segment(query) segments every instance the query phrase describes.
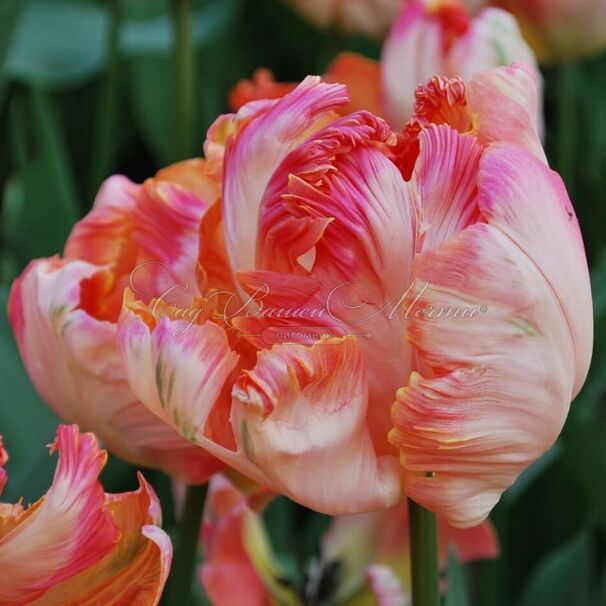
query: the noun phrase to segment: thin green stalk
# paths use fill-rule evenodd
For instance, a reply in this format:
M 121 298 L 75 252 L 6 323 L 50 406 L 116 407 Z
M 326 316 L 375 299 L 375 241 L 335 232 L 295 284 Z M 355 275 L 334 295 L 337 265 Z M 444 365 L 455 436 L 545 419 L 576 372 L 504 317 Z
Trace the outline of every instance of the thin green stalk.
M 175 126 L 176 132 L 175 143 L 176 147 L 175 151 L 176 159 L 185 159 L 191 154 L 194 129 L 195 95 L 195 51 L 192 37 L 191 8 L 191 0 L 172 0 L 173 27 L 175 44 L 174 49 L 175 73 L 176 77 L 175 88 L 176 97 L 175 104 Z
M 574 189 L 574 175 L 577 150 L 577 136 L 578 122 L 576 96 L 577 92 L 576 84 L 576 66 L 571 63 L 565 63 L 560 66 L 558 75 L 557 146 L 557 159 L 558 169 L 561 175 L 570 191 Z
M 436 515 L 409 499 L 408 502 L 411 560 L 412 602 L 413 606 L 440 606 L 440 601 L 436 518 Z
M 169 596 L 168 605 L 173 606 L 186 606 L 190 604 L 192 584 L 195 569 L 197 548 L 207 487 L 207 485 L 190 486 L 187 492 L 184 510 L 182 516 L 179 521 L 177 535 L 175 542 L 174 554 L 169 585 Z
M 96 115 L 92 163 L 90 177 L 90 192 L 92 197 L 101 183 L 108 175 L 111 169 L 112 158 L 116 148 L 115 140 L 119 101 L 120 79 L 119 35 L 122 16 L 121 0 L 111 0 L 110 4 L 111 12 L 111 18 L 108 44 L 107 67 L 104 78 Z

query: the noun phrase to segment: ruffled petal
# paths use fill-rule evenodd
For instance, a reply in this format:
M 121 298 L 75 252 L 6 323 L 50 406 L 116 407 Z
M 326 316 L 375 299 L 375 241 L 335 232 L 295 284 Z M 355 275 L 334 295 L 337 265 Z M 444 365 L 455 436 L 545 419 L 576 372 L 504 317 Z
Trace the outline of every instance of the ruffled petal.
M 271 175 L 289 151 L 327 120 L 335 110 L 349 101 L 345 86 L 322 83 L 319 77 L 307 77 L 294 91 L 268 106 L 266 111 L 257 115 L 235 133 L 228 143 L 225 159 L 225 176 L 223 192 L 223 215 L 228 253 L 234 270 L 251 270 L 254 266 L 257 219 L 263 193 Z
M 473 126 L 473 132 L 483 143 L 500 142 L 514 143 L 531 152 L 539 159 L 547 163 L 545 154 L 540 139 L 540 91 L 537 70 L 533 67 L 520 62 L 513 65 L 485 71 L 474 76 L 467 84 L 466 90 L 468 110 Z
M 130 383 L 135 392 L 153 413 L 175 428 L 188 440 L 193 441 L 203 432 L 214 405 L 219 400 L 225 382 L 237 364 L 238 356 L 231 350 L 224 330 L 210 321 L 199 324 L 193 324 L 163 316 L 151 330 L 142 317 L 126 307 L 118 328 L 122 355 L 125 362 Z
M 115 267 L 130 266 L 136 253 L 132 244 L 127 240 L 132 227 L 131 217 L 141 187 L 120 174 L 107 179 L 102 185 L 97 195 L 92 209 L 85 218 L 75 225 L 65 245 L 64 255 L 66 259 L 86 261 L 99 266 L 111 265 Z
M 136 464 L 160 468 L 189 482 L 204 482 L 219 466 L 218 462 L 191 445 L 169 426 L 160 420 L 138 401 L 129 388 L 118 348 L 115 324 L 97 320 L 80 308 L 83 281 L 96 276 L 100 268 L 80 261 L 66 263 L 56 259 L 33 261 L 13 286 L 9 300 L 9 316 L 21 355 L 29 375 L 42 398 L 58 415 L 96 433 L 111 451 Z
M 447 125 L 435 126 L 431 125 L 420 134 L 420 154 L 415 168 L 413 185 L 416 189 L 423 222 L 422 230 L 423 250 L 434 248 L 461 230 L 477 221 L 480 216 L 476 198 L 477 194 L 477 176 L 482 148 L 473 137 L 461 135 Z
M 49 588 L 79 573 L 100 561 L 118 542 L 120 533 L 108 511 L 104 508 L 105 496 L 97 479 L 106 461 L 106 453 L 100 450 L 93 434 L 80 434 L 75 426 L 59 426 L 57 433 L 57 438 L 50 451 L 59 451 L 59 460 L 52 486 L 31 515 L 21 518 L 10 533 L 0 536 L 0 605 L 13 606 L 29 604 Z
M 232 422 L 238 446 L 268 479 L 268 486 L 306 506 L 325 513 L 341 514 L 390 506 L 400 499 L 400 480 L 397 459 L 390 456 L 376 457 L 366 422 L 368 399 L 363 361 L 354 337 L 341 340 L 326 340 L 310 348 L 296 344 L 284 344 L 260 353 L 255 368 L 244 373 L 233 390 Z
M 196 274 L 200 220 L 208 205 L 196 192 L 200 188 L 194 177 L 185 177 L 186 168 L 176 165 L 165 169 L 162 179 L 149 179 L 142 185 L 137 185 L 120 176 L 111 177 L 102 185 L 92 210 L 74 228 L 66 243 L 64 254 L 65 260 L 89 262 L 99 267 L 100 273 L 86 281 L 83 286 L 82 307 L 91 315 L 99 319 L 115 322 L 120 311 L 124 288 L 131 285 L 146 301 L 159 296 L 179 304 L 187 303 L 197 291 Z M 166 180 L 171 174 L 182 183 L 187 183 L 196 190 L 187 189 L 180 184 Z
M 411 293 L 411 267 L 417 244 L 417 211 L 409 188 L 388 156 L 393 134 L 383 121 L 364 111 L 340 119 L 317 133 L 286 157 L 267 187 L 261 210 L 257 266 L 275 272 L 275 277 L 261 272 L 245 276 L 253 282 L 268 284 L 269 293 L 263 303 L 296 310 L 307 309 L 311 312 L 304 317 L 278 318 L 269 314 L 237 324 L 245 333 L 266 335 L 265 330 L 305 327 L 336 336 L 358 335 L 367 366 L 370 393 L 369 425 L 378 454 L 387 454 L 392 450 L 386 440 L 389 424 L 388 407 L 401 380 L 410 370 L 410 348 L 405 340 L 405 313 L 401 308 Z
M 75 576 L 53 587 L 32 604 L 34 606 L 154 606 L 158 604 L 169 573 L 172 556 L 172 547 L 169 537 L 159 526 L 161 522 L 160 504 L 153 490 L 139 473 L 139 489 L 135 492 L 106 496 L 106 508 L 120 532 L 120 540 L 111 551 L 95 565 Z
M 391 442 L 401 450 L 401 462 L 405 470 L 404 489 L 412 499 L 445 517 L 455 527 L 471 527 L 481 522 L 518 475 L 552 445 L 564 423 L 573 393 L 574 375 L 574 348 L 567 322 L 556 296 L 540 270 L 512 240 L 493 225 L 477 224 L 463 231 L 437 249 L 416 257 L 414 274 L 423 291 L 409 326 L 409 338 L 421 357 L 426 370 L 411 375 L 409 385 L 400 390 L 392 412 L 395 428 L 390 435 Z

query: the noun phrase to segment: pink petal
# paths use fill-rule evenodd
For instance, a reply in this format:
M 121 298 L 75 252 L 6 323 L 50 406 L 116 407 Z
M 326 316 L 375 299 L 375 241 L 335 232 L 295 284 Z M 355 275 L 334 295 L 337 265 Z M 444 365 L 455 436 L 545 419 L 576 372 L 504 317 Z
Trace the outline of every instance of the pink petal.
M 201 325 L 189 325 L 183 321 L 171 320 L 167 317 L 162 318 L 152 331 L 135 312 L 125 310 L 119 326 L 119 336 L 122 355 L 126 362 L 130 384 L 152 412 L 177 429 L 187 439 L 194 440 L 203 430 L 214 404 L 218 400 L 226 380 L 236 365 L 238 357 L 230 348 L 223 329 L 209 321 Z
M 414 177 L 422 213 L 423 231 L 423 250 L 434 248 L 460 231 L 478 220 L 479 212 L 476 199 L 477 193 L 477 176 L 482 149 L 474 137 L 461 135 L 446 125 L 435 126 L 431 125 L 420 134 L 420 154 L 415 168 Z
M 235 450 L 234 436 L 229 421 L 230 396 L 228 388 L 238 368 L 238 355 L 231 348 L 224 329 L 209 321 L 199 324 L 163 317 L 156 324 L 148 325 L 143 317 L 126 306 L 119 325 L 119 336 L 122 358 L 132 391 L 164 427 L 171 428 L 188 441 L 195 450 L 208 459 L 209 453 L 257 481 L 263 482 L 263 474 L 247 460 L 245 454 Z
M 273 172 L 292 148 L 330 116 L 330 112 L 347 103 L 348 99 L 345 86 L 322 83 L 318 77 L 308 77 L 292 92 L 268 106 L 266 111 L 254 117 L 228 142 L 225 160 L 225 177 L 223 193 L 223 214 L 228 252 L 233 270 L 251 270 L 254 266 L 257 216 L 264 190 Z M 240 111 L 247 111 L 247 105 Z
M 264 329 L 308 326 L 336 336 L 347 334 L 359 335 L 367 366 L 371 401 L 369 424 L 377 453 L 386 454 L 393 451 L 386 441 L 389 424 L 388 408 L 401 379 L 410 371 L 410 349 L 405 342 L 405 318 L 402 312 L 389 317 L 411 285 L 410 268 L 417 244 L 417 213 L 409 187 L 383 151 L 392 141 L 392 133 L 384 122 L 363 111 L 340 119 L 318 132 L 287 156 L 270 181 L 263 200 L 258 244 L 257 267 L 276 272 L 276 277 L 258 272 L 246 277 L 269 284 L 269 294 L 263 301 L 269 306 L 327 312 L 304 320 L 295 316 L 288 321 L 271 317 L 258 320 L 256 331 L 252 319 L 237 325 L 253 334 L 265 334 Z M 313 263 L 306 267 L 300 262 L 301 256 L 313 253 Z
M 210 482 L 206 506 L 202 542 L 205 549 L 204 562 L 200 570 L 200 579 L 206 594 L 213 604 L 224 606 L 241 606 L 245 604 L 252 606 L 268 606 L 270 602 L 270 594 L 256 570 L 254 564 L 244 545 L 247 519 L 252 513 L 246 506 L 245 497 L 235 489 L 227 479 L 218 474 Z M 234 584 L 234 578 L 239 581 Z
M 270 488 L 316 510 L 332 514 L 341 514 L 390 506 L 400 499 L 400 481 L 397 460 L 391 456 L 376 457 L 366 422 L 368 400 L 363 361 L 354 337 L 345 339 L 324 341 L 310 348 L 296 344 L 284 344 L 259 354 L 257 366 L 242 377 L 233 391 L 232 421 L 238 446 L 265 475 Z
M 21 355 L 29 375 L 44 401 L 60 416 L 96 432 L 108 448 L 121 457 L 140 465 L 159 467 L 190 482 L 205 481 L 218 467 L 218 462 L 191 445 L 140 403 L 129 387 L 118 349 L 116 324 L 95 319 L 80 308 L 81 283 L 100 271 L 97 267 L 80 261 L 66 262 L 52 259 L 32 262 L 13 286 L 9 300 L 9 316 Z
M 369 567 L 367 573 L 372 592 L 377 606 L 410 606 L 411 602 L 410 597 L 402 585 L 401 581 L 392 569 L 387 566 L 376 564 Z
M 7 481 L 7 476 L 6 472 L 3 467 L 5 466 L 8 460 L 8 455 L 6 451 L 3 446 L 3 440 L 0 434 L 0 496 Z
M 416 280 L 426 286 L 409 327 L 409 336 L 427 368 L 422 374 L 412 373 L 408 386 L 400 390 L 392 412 L 395 428 L 390 436 L 393 444 L 400 448 L 405 471 L 404 490 L 414 500 L 445 517 L 455 527 L 471 527 L 482 521 L 498 500 L 502 492 L 514 482 L 518 474 L 551 446 L 562 428 L 570 404 L 574 379 L 574 348 L 566 319 L 555 295 L 538 268 L 523 251 L 496 227 L 478 223 L 460 233 L 435 251 L 420 255 L 415 264 Z M 455 315 L 461 313 L 476 310 L 471 316 Z
M 590 364 L 593 342 L 593 318 L 591 292 L 585 251 L 581 234 L 574 210 L 560 176 L 529 154 L 513 146 L 501 145 L 490 148 L 482 160 L 479 181 L 481 192 L 478 203 L 485 218 L 514 242 L 526 254 L 531 258 L 547 281 L 559 303 L 569 326 L 575 351 L 575 379 L 572 397 L 576 396 L 584 381 Z
M 540 101 L 538 75 L 535 68 L 523 63 L 515 63 L 511 66 L 484 71 L 474 76 L 467 84 L 467 97 L 468 109 L 473 125 L 473 132 L 482 142 L 487 143 L 498 141 L 514 143 L 531 152 L 539 159 L 547 163 L 540 139 Z

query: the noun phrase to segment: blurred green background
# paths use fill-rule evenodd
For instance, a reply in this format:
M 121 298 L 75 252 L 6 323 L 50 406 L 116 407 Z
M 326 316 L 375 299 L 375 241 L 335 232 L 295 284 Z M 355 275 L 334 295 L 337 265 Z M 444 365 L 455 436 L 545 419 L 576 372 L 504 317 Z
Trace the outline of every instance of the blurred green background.
M 309 73 L 321 73 L 338 51 L 348 48 L 378 58 L 380 43 L 312 28 L 278 0 L 201 0 L 193 3 L 193 32 L 196 50 L 195 122 L 184 139 L 176 136 L 175 77 L 172 54 L 173 40 L 168 3 L 160 0 L 0 0 L 0 193 L 2 197 L 0 267 L 2 310 L 0 340 L 0 429 L 10 453 L 9 480 L 3 499 L 9 502 L 23 496 L 28 503 L 46 492 L 55 465 L 44 447 L 53 439 L 57 420 L 39 400 L 22 367 L 4 312 L 9 285 L 30 259 L 59 253 L 73 223 L 88 210 L 102 178 L 118 171 L 139 182 L 166 163 L 201 153 L 205 130 L 218 114 L 227 110 L 227 92 L 239 78 L 250 77 L 255 67 L 268 66 L 280 80 L 297 80 Z M 588 383 L 574 404 L 564 432 L 555 447 L 521 477 L 492 514 L 503 547 L 501 560 L 467 566 L 468 596 L 450 595 L 448 606 L 585 606 L 606 604 L 606 429 L 603 403 L 606 380 L 606 56 L 545 70 L 546 144 L 551 165 L 563 174 L 580 219 L 590 261 L 595 303 L 596 337 L 594 359 Z M 288 564 L 296 583 L 328 520 L 282 499 L 276 500 L 265 513 L 275 549 Z M 112 457 L 103 477 L 108 492 L 135 488 L 134 469 Z M 166 526 L 175 525 L 169 482 L 157 473 L 147 472 L 163 499 Z

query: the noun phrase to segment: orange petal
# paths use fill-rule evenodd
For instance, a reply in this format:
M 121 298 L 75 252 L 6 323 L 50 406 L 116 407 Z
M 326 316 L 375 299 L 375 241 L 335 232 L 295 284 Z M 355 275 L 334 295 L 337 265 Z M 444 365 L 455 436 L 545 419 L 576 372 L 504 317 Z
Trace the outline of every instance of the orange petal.
M 379 63 L 362 55 L 351 52 L 343 52 L 338 55 L 328 67 L 324 79 L 328 82 L 346 84 L 350 97 L 350 104 L 340 112 L 345 114 L 361 110 L 366 110 L 381 117 L 383 111 L 380 92 L 381 82 L 381 69 Z
M 8 534 L 0 535 L 0 604 L 15 606 L 30 603 L 50 588 L 93 566 L 114 548 L 119 539 L 120 533 L 105 505 L 105 495 L 97 479 L 106 461 L 106 452 L 99 449 L 96 439 L 92 434 L 80 434 L 75 426 L 59 426 L 55 443 L 51 447 L 51 452 L 58 450 L 59 459 L 53 483 L 46 495 L 33 509 L 32 513 L 18 518 Z
M 120 532 L 120 540 L 111 551 L 95 565 L 68 580 L 53 587 L 34 603 L 35 606 L 157 606 L 168 576 L 172 555 L 172 548 L 169 537 L 158 526 L 161 522 L 159 502 L 153 490 L 139 473 L 139 489 L 134 492 L 106 496 L 106 507 Z
M 233 111 L 237 111 L 244 105 L 252 101 L 267 99 L 279 99 L 296 88 L 297 83 L 291 82 L 284 83 L 275 81 L 273 74 L 269 69 L 259 68 L 254 72 L 252 80 L 240 80 L 231 90 L 229 94 L 229 103 L 230 107 Z

